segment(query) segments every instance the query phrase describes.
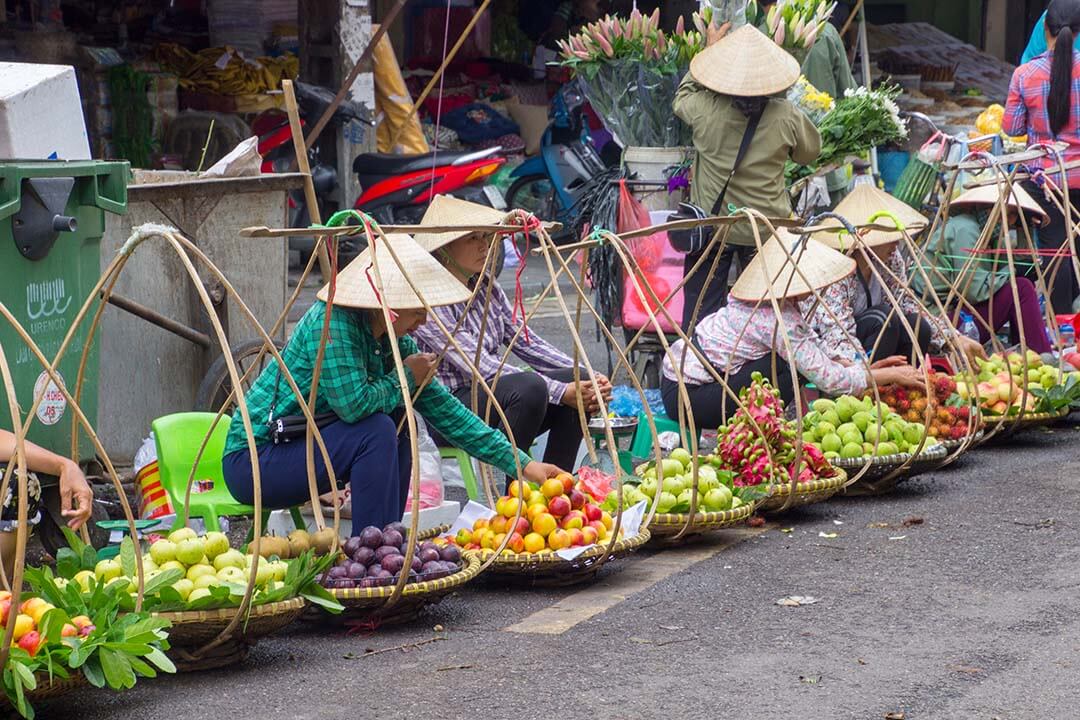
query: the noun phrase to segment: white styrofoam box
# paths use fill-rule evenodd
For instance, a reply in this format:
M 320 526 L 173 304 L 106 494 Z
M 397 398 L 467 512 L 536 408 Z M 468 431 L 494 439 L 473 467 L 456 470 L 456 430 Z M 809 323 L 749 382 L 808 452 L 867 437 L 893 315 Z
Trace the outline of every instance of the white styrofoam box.
M 22 63 L 0 62 L 0 159 L 45 159 L 53 156 L 62 160 L 77 160 L 90 159 L 91 155 L 74 68 L 69 66 Z
M 420 510 L 419 529 L 422 531 L 443 525 L 450 525 L 460 513 L 460 503 L 452 501 L 444 500 L 441 506 L 437 508 L 428 508 Z M 291 515 L 288 510 L 277 510 L 270 513 L 266 526 L 266 532 L 281 536 L 286 536 L 295 529 L 293 523 Z M 314 532 L 317 528 L 309 507 L 301 510 L 309 532 Z M 343 539 L 347 539 L 351 532 L 351 520 L 342 518 L 341 523 L 341 534 Z M 408 527 L 411 522 L 410 513 L 405 512 L 402 522 Z M 332 515 L 327 511 L 324 515 L 328 525 L 332 522 Z

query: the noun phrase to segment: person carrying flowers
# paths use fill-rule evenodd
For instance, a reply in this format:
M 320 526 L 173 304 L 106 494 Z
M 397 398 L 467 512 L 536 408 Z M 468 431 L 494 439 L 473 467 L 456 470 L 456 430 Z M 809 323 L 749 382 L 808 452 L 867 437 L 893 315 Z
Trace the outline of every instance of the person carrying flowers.
M 799 62 L 753 26 L 746 25 L 728 34 L 726 26 L 718 29 L 708 25 L 709 46 L 694 57 L 676 95 L 673 110 L 692 130 L 696 156 L 691 173 L 691 202 L 709 215 L 728 215 L 730 207 L 750 207 L 770 217 L 789 217 L 792 210 L 785 183 L 785 165 L 789 159 L 800 165 L 816 161 L 821 147 L 821 137 L 808 117 L 780 95 L 800 78 Z M 727 296 L 729 272 L 736 261 L 744 268 L 753 254 L 753 237 L 748 226 L 741 223 L 728 230 L 726 247 L 714 271 L 710 273 L 717 250 L 715 246 L 687 254 L 683 267 L 689 278 L 685 284 L 683 325 L 687 333 L 699 298 L 705 293 L 697 318 L 709 317 L 723 305 Z M 709 254 L 695 274 L 690 272 L 705 254 Z

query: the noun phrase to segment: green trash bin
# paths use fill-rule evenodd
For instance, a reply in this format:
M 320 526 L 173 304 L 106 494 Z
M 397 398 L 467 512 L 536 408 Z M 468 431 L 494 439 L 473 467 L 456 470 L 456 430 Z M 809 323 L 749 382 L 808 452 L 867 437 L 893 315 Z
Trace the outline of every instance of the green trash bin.
M 105 211 L 121 214 L 127 211 L 128 162 L 82 161 L 0 160 L 0 299 L 51 361 L 101 273 L 100 242 L 105 228 Z M 65 400 L 10 324 L 0 318 L 0 342 L 10 365 L 19 406 L 25 413 L 33 404 L 35 394 L 44 394 L 27 439 L 64 456 L 70 455 L 72 422 L 76 421 Z M 84 320 L 57 370 L 72 393 L 92 316 Z M 91 424 L 97 421 L 99 362 L 96 342 L 88 359 L 81 406 Z M 85 433 L 80 431 L 79 461 L 93 459 L 94 449 Z M 12 425 L 6 405 L 0 409 L 0 428 L 11 430 Z

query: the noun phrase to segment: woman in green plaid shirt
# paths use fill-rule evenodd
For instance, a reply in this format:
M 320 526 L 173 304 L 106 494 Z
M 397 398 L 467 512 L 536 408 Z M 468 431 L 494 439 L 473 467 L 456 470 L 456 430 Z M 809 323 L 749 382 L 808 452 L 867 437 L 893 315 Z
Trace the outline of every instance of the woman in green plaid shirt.
M 375 285 L 370 251 L 365 252 L 339 274 L 329 321 L 329 332 L 313 414 L 329 416 L 319 428 L 337 478 L 351 485 L 353 536 L 369 525 L 381 527 L 402 517 L 411 476 L 411 447 L 407 437 L 396 432 L 403 413 L 403 393 Z M 399 235 L 376 241 L 376 257 L 383 282 L 383 298 L 394 311 L 393 327 L 411 395 L 435 370 L 435 355 L 420 353 L 409 333 L 426 321 L 426 310 L 384 245 L 389 242 L 430 307 L 466 302 L 470 292 L 409 236 Z M 306 469 L 305 442 L 275 442 L 270 423 L 276 419 L 300 414 L 297 400 L 273 363 L 264 369 L 246 396 L 259 463 L 263 507 L 280 508 L 301 504 L 310 498 Z M 516 477 L 519 462 L 525 477 L 538 483 L 561 472 L 560 467 L 532 461 L 528 454 L 515 449 L 502 433 L 488 426 L 435 380 L 431 381 L 414 400 L 415 410 L 449 442 L 484 462 Z M 325 317 L 328 287 L 322 288 L 315 303 L 299 322 L 281 356 L 301 391 L 308 397 Z M 236 500 L 250 504 L 254 501 L 252 462 L 243 425 L 237 417 L 230 427 L 222 464 L 226 483 Z M 316 472 L 320 493 L 331 488 L 321 452 L 315 450 Z

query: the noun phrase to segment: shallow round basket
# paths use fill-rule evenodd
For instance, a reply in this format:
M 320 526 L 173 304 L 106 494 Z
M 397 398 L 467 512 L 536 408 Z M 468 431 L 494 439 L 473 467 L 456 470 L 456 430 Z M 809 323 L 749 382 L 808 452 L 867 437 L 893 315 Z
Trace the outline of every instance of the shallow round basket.
M 982 416 L 987 431 L 997 431 L 988 441 L 992 442 L 996 439 L 1006 438 L 1023 431 L 1052 425 L 1066 418 L 1071 412 L 1070 408 L 1066 407 L 1055 413 L 1025 413 L 1021 416 Z
M 399 599 L 387 608 L 386 601 L 393 594 L 394 586 L 367 588 L 333 589 L 327 591 L 346 609 L 341 614 L 332 614 L 320 608 L 313 609 L 320 619 L 332 622 L 369 620 L 380 625 L 401 624 L 415 619 L 424 607 L 438 603 L 447 595 L 477 576 L 482 564 L 479 557 L 468 553 L 462 553 L 462 569 L 452 575 L 434 580 L 405 584 Z
M 236 615 L 238 608 L 158 613 L 156 615 L 171 621 L 172 625 L 168 630 L 170 649 L 167 653 L 176 665 L 178 671 L 183 672 L 218 668 L 243 660 L 260 638 L 278 631 L 292 623 L 303 613 L 306 603 L 302 598 L 293 598 L 285 601 L 255 606 L 250 608 L 246 618 L 240 623 L 232 636 L 212 649 L 203 650 L 204 646 L 219 636 Z
M 693 537 L 741 524 L 753 514 L 755 507 L 753 503 L 746 503 L 732 510 L 717 512 L 697 512 L 693 516 L 688 513 L 659 513 L 654 516 L 648 527 L 653 541 L 665 543 L 680 542 Z M 679 536 L 691 521 L 691 516 L 692 523 L 685 533 Z
M 901 482 L 938 467 L 948 455 L 948 451 L 940 442 L 931 448 L 924 448 L 922 452 L 913 457 L 911 453 L 902 453 L 893 455 L 869 458 L 836 459 L 831 461 L 834 466 L 845 469 L 850 477 L 857 474 L 869 463 L 869 468 L 858 480 L 842 489 L 841 494 L 851 496 L 881 494 L 892 490 Z M 897 470 L 911 459 L 910 463 L 898 474 Z
M 451 526 L 450 524 L 445 524 L 439 526 L 419 531 L 417 535 L 417 541 L 421 542 L 433 539 L 448 532 Z
M 809 482 L 795 484 L 795 498 L 788 504 L 788 497 L 791 493 L 791 484 L 783 483 L 774 486 L 772 494 L 757 504 L 757 511 L 764 513 L 774 513 L 816 503 L 824 502 L 842 490 L 848 476 L 844 469 L 835 466 L 836 473 L 833 477 L 818 478 Z
M 566 560 L 553 553 L 504 553 L 499 555 L 484 573 L 484 578 L 490 580 L 522 582 L 545 586 L 563 586 L 576 584 L 593 579 L 603 563 L 599 562 L 606 554 L 608 560 L 624 556 L 640 548 L 652 537 L 648 529 L 642 527 L 636 535 L 620 540 L 608 551 L 608 541 L 601 542 L 586 550 L 572 560 Z M 492 556 L 492 550 L 468 551 L 465 554 L 474 554 L 484 562 Z

